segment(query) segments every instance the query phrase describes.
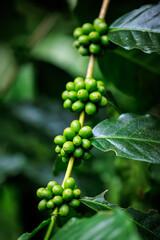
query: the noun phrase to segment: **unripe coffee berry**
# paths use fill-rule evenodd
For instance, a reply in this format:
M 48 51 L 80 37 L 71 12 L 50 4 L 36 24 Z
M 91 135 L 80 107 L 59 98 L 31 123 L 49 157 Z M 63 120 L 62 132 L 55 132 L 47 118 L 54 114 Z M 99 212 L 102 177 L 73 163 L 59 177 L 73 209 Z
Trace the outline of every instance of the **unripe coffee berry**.
M 90 101 L 95 102 L 99 102 L 101 98 L 101 93 L 97 91 L 93 91 L 95 92 L 90 93 L 89 97 Z
M 100 22 L 102 23 L 97 24 L 96 29 L 97 33 L 98 31 L 100 35 L 102 35 L 106 33 L 107 32 L 107 28 L 108 28 L 106 23 L 104 22 Z
M 56 181 L 50 181 L 47 185 L 47 189 L 51 191 L 52 191 L 53 187 L 58 184 L 57 183 Z
M 74 79 L 74 83 L 76 84 L 80 81 L 84 81 L 85 80 L 81 77 L 78 77 Z
M 54 199 L 52 199 L 48 201 L 46 206 L 48 206 L 46 207 L 50 209 L 54 208 L 55 204 L 53 200 Z
M 85 106 L 85 104 L 79 100 L 78 100 L 72 104 L 72 110 L 76 112 L 79 112 L 83 110 Z
M 89 160 L 91 157 L 91 153 L 89 152 L 85 152 L 83 156 L 84 161 L 85 160 Z
M 78 100 L 77 99 L 77 92 L 75 91 L 70 91 L 68 94 L 68 98 L 72 101 Z
M 79 189 L 74 189 L 73 192 L 73 196 L 76 198 L 80 198 L 81 194 L 81 190 Z
M 99 24 L 100 23 L 105 22 L 105 20 L 101 18 L 96 18 L 93 23 L 94 28 L 96 29 Z
M 80 204 L 80 201 L 77 199 L 73 199 L 69 202 L 69 206 L 73 208 L 78 208 Z
M 73 156 L 76 158 L 80 158 L 83 154 L 83 149 L 80 147 L 78 147 L 78 149 L 77 147 L 73 153 Z
M 92 115 L 96 113 L 97 109 L 95 104 L 91 102 L 88 102 L 85 106 L 85 111 L 88 115 Z
M 75 38 L 79 38 L 80 36 L 84 34 L 84 32 L 82 28 L 80 27 L 79 27 L 75 29 L 73 33 L 73 34 Z
M 43 194 L 42 194 L 45 189 L 46 188 L 39 188 L 36 193 L 38 198 L 43 198 Z
M 44 189 L 42 193 L 41 194 L 42 197 L 47 199 L 51 199 L 53 197 L 53 193 L 49 190 L 48 189 Z
M 89 44 L 90 40 L 88 36 L 86 35 L 82 35 L 78 38 L 78 42 L 79 41 L 81 45 L 85 46 Z
M 89 35 L 89 38 L 91 42 L 95 43 L 100 41 L 100 34 L 98 32 L 94 31 L 93 33 L 92 31 Z
M 89 53 L 88 48 L 81 45 L 78 49 L 79 54 L 83 55 L 81 56 L 85 56 L 89 55 Z
M 62 216 L 67 216 L 69 213 L 69 208 L 67 204 L 63 204 L 59 209 L 59 214 Z
M 78 81 L 80 82 L 76 83 L 75 88 L 76 91 L 78 91 L 82 89 L 85 89 L 85 82 L 83 81 Z
M 107 100 L 103 95 L 99 103 L 100 108 L 101 107 L 105 107 L 107 103 Z
M 92 43 L 89 45 L 89 49 L 90 53 L 94 54 L 98 54 L 99 53 L 101 49 L 100 45 L 95 43 Z
M 61 152 L 61 156 L 64 157 L 68 157 L 68 154 L 62 147 Z
M 56 195 L 62 195 L 63 191 L 63 187 L 57 184 L 58 185 L 56 185 L 52 188 L 52 192 Z
M 75 148 L 73 143 L 70 141 L 68 141 L 64 143 L 63 148 L 67 153 L 72 153 L 73 152 Z
M 70 161 L 68 160 L 71 158 L 67 157 L 62 157 L 62 162 L 66 163 Z
M 61 149 L 62 148 L 58 145 L 57 147 L 56 145 L 55 151 L 56 153 L 60 153 Z
M 97 89 L 102 95 L 105 93 L 105 87 L 103 86 L 98 86 Z
M 102 37 L 101 35 L 101 44 L 104 46 L 108 46 L 109 44 L 109 39 L 107 35 L 103 35 Z
M 64 92 L 63 90 L 62 97 L 63 101 L 64 100 L 68 99 L 68 93 L 69 93 L 66 89 Z
M 91 145 L 90 141 L 87 139 L 82 139 L 82 147 L 85 149 L 89 149 Z
M 47 207 L 47 201 L 48 200 L 44 199 L 40 201 L 38 205 L 38 210 L 40 211 L 44 211 Z
M 92 79 L 91 79 L 87 81 L 86 84 L 86 89 L 88 92 L 92 92 L 97 90 L 97 84 L 96 80 Z
M 64 200 L 67 201 L 71 200 L 73 197 L 73 192 L 71 188 L 67 188 L 66 190 L 65 188 L 62 195 Z
M 75 133 L 73 129 L 69 127 L 65 129 L 63 133 L 64 137 L 68 140 L 72 140 L 76 134 Z
M 75 136 L 73 139 L 73 144 L 76 146 L 80 146 L 82 142 L 82 140 L 80 136 Z
M 68 110 L 71 110 L 72 108 L 72 101 L 70 99 L 66 99 L 63 104 L 63 107 Z
M 69 91 L 74 91 L 75 89 L 75 87 L 74 82 L 68 82 L 66 85 L 66 89 Z
M 75 180 L 72 178 L 67 178 L 64 183 L 64 189 L 71 188 L 69 189 L 74 189 L 75 185 Z
M 82 101 L 86 101 L 87 100 L 89 95 L 87 90 L 86 89 L 82 89 L 78 91 L 77 95 L 78 99 L 80 99 Z
M 97 81 L 97 87 L 102 86 L 104 86 L 104 82 L 102 81 Z
M 81 123 L 77 120 L 75 120 L 71 122 L 70 126 L 73 130 L 74 131 L 76 132 L 74 133 L 78 133 L 81 128 Z
M 56 145 L 60 145 L 61 146 L 66 142 L 66 138 L 64 136 L 60 135 L 59 135 L 54 138 L 54 142 Z
M 90 32 L 94 31 L 94 28 L 92 24 L 90 23 L 86 23 L 84 24 L 83 24 L 82 28 L 84 32 L 84 34 L 88 35 Z
M 63 203 L 63 199 L 62 196 L 56 196 L 53 198 L 53 202 L 58 206 L 62 204 Z
M 88 138 L 92 136 L 92 128 L 88 126 L 85 126 L 80 129 L 79 134 L 82 138 Z
M 73 43 L 73 46 L 77 48 L 81 47 L 80 46 L 80 42 L 77 40 L 76 39 Z

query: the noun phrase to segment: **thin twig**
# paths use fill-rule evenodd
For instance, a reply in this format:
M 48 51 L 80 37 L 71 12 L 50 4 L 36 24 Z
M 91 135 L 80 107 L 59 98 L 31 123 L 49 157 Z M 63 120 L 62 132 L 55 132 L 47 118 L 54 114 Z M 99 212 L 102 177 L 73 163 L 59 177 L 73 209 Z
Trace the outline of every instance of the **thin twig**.
M 103 1 L 99 15 L 99 18 L 103 18 L 101 19 L 105 18 L 108 7 L 110 0 L 103 0 Z

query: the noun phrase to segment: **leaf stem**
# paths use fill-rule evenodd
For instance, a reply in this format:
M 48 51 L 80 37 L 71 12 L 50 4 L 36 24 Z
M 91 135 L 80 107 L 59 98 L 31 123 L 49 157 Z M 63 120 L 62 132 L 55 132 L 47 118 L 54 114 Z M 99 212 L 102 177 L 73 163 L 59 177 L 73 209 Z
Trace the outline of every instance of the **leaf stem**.
M 51 221 L 49 226 L 45 235 L 44 240 L 49 240 L 52 230 L 54 226 L 55 222 L 58 212 L 58 208 L 55 208 L 55 211 L 54 209 L 53 213 L 51 217 Z
M 108 7 L 110 0 L 103 0 L 99 15 L 99 18 L 105 18 Z

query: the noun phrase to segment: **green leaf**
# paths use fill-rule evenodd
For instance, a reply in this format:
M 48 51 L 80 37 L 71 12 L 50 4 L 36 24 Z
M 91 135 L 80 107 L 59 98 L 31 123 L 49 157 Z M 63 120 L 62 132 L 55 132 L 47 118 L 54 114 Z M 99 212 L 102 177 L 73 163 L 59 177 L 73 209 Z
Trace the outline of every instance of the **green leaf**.
M 48 225 L 51 219 L 50 218 L 44 221 L 36 228 L 30 233 L 25 233 L 20 236 L 17 240 L 28 240 L 32 238 L 33 236 L 43 228 Z
M 160 120 L 157 118 L 150 115 L 139 116 L 134 114 L 123 114 L 119 116 L 119 118 L 114 120 L 110 119 L 108 120 L 104 120 L 94 127 L 93 132 L 93 136 L 91 139 L 91 144 L 100 150 L 105 152 L 111 150 L 115 152 L 117 156 L 128 158 L 130 159 L 144 161 L 152 163 L 160 164 Z
M 158 5 L 145 5 L 138 9 L 134 10 L 129 13 L 128 13 L 121 17 L 111 24 L 109 32 L 109 39 L 113 42 L 128 50 L 135 48 L 139 49 L 147 53 L 150 53 L 155 52 L 160 54 L 160 24 L 159 26 L 160 18 L 160 3 L 156 4 Z
M 139 240 L 141 239 L 137 233 L 137 232 L 133 224 L 128 218 L 128 217 L 122 210 L 118 209 L 116 212 L 108 213 L 109 212 L 104 212 L 98 213 L 90 218 L 76 219 L 72 219 L 59 230 L 51 240 L 69 240 L 67 239 L 74 240 L 95 240 L 100 239 L 115 240 L 119 239 L 120 240 L 132 240 L 134 239 Z
M 131 207 L 128 208 L 123 210 L 129 214 L 131 220 L 139 226 L 139 231 L 140 229 L 141 234 L 149 239 L 159 239 L 160 233 L 159 220 L 160 222 L 160 216 L 156 210 L 150 210 L 147 212 L 142 212 L 138 210 Z M 120 207 L 118 205 L 110 204 L 105 198 L 105 194 L 106 194 L 108 190 L 106 190 L 99 195 L 95 197 L 85 197 L 80 199 L 81 202 L 90 208 L 96 211 L 96 212 L 103 211 L 114 210 L 118 210 L 116 209 Z

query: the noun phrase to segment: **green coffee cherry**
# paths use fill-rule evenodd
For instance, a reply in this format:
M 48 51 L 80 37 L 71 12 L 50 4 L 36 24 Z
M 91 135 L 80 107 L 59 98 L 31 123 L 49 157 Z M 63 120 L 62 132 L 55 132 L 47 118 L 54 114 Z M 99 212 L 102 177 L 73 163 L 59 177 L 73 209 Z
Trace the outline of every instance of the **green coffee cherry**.
M 68 93 L 70 93 L 66 90 L 62 92 L 62 99 L 64 100 L 68 99 Z
M 47 199 L 51 199 L 53 197 L 53 193 L 49 190 L 48 189 L 44 189 L 41 194 L 42 197 Z
M 80 136 L 75 136 L 73 139 L 73 144 L 76 146 L 80 146 L 82 142 L 82 140 Z
M 62 204 L 63 202 L 63 200 L 62 196 L 57 196 L 59 195 L 55 196 L 53 199 L 53 202 L 58 206 Z
M 63 204 L 59 209 L 59 214 L 62 216 L 67 216 L 69 213 L 69 208 L 67 204 Z
M 73 33 L 73 35 L 75 38 L 79 38 L 80 36 L 84 34 L 84 30 L 80 27 L 79 27 L 75 29 Z
M 80 46 L 80 42 L 77 40 L 76 39 L 73 43 L 73 46 L 77 48 L 81 47 Z
M 102 86 L 104 87 L 104 82 L 102 81 L 97 81 L 97 87 Z
M 83 110 L 85 106 L 85 104 L 79 100 L 78 100 L 72 104 L 72 110 L 76 112 L 79 112 Z
M 80 198 L 81 194 L 81 190 L 79 189 L 74 189 L 73 192 L 73 196 L 76 198 Z
M 61 149 L 62 148 L 58 145 L 57 147 L 56 145 L 55 151 L 56 153 L 60 153 Z
M 46 206 L 48 207 L 46 208 L 53 209 L 55 205 L 55 204 L 53 200 L 54 199 L 52 199 L 48 201 Z
M 76 158 L 80 158 L 83 154 L 83 149 L 81 147 L 77 147 L 73 153 L 73 156 Z
M 78 81 L 80 82 L 76 83 L 75 88 L 76 91 L 78 91 L 82 89 L 85 89 L 85 82 L 83 81 Z
M 86 84 L 86 89 L 88 92 L 92 92 L 97 90 L 97 84 L 96 80 L 92 79 L 91 79 L 87 81 Z
M 66 142 L 66 138 L 64 136 L 60 135 L 59 135 L 54 138 L 54 142 L 56 145 L 60 145 L 61 146 Z
M 39 188 L 36 193 L 38 198 L 43 198 L 43 194 L 42 194 L 45 189 L 46 188 Z
M 106 22 L 105 21 L 105 20 L 101 18 L 96 18 L 93 23 L 94 28 L 96 29 L 100 23 Z
M 66 190 L 65 188 L 62 195 L 64 200 L 66 201 L 70 201 L 73 197 L 73 193 L 72 189 L 68 188 Z
M 64 183 L 64 189 L 71 188 L 69 189 L 74 189 L 75 185 L 75 180 L 72 178 L 67 178 Z
M 89 54 L 88 48 L 83 46 L 80 46 L 78 49 L 79 54 L 81 54 L 83 56 L 88 56 Z
M 91 102 L 88 102 L 85 106 L 85 111 L 88 115 L 92 115 L 96 113 L 97 109 L 95 104 Z
M 96 43 L 100 41 L 100 34 L 98 32 L 94 31 L 89 34 L 89 38 L 91 42 Z
M 89 49 L 90 53 L 94 54 L 98 54 L 99 53 L 101 49 L 100 45 L 95 43 L 92 43 L 89 45 Z
M 105 92 L 105 87 L 103 86 L 98 86 L 97 89 L 101 94 L 104 94 Z
M 70 141 L 66 141 L 63 146 L 63 149 L 68 153 L 72 153 L 74 150 L 75 149 L 74 144 Z
M 51 191 L 52 191 L 53 187 L 58 184 L 57 183 L 56 181 L 50 181 L 47 186 L 47 189 Z
M 72 140 L 75 136 L 76 135 L 73 129 L 69 127 L 65 129 L 63 133 L 64 137 L 68 140 Z
M 83 83 L 84 79 L 80 77 L 78 77 L 74 79 L 74 83 L 76 84 L 80 81 L 82 81 Z
M 69 91 L 74 91 L 75 90 L 75 86 L 74 82 L 68 82 L 66 85 L 66 89 Z
M 105 34 L 107 31 L 108 26 L 107 25 L 105 22 L 100 22 L 102 23 L 97 24 L 96 29 L 97 32 L 101 35 Z
M 79 41 L 81 45 L 85 46 L 89 44 L 90 40 L 88 36 L 86 35 L 82 35 L 78 38 L 78 42 Z
M 103 95 L 99 103 L 100 108 L 101 107 L 105 107 L 107 104 L 107 100 Z
M 68 98 L 72 101 L 78 100 L 77 99 L 77 95 L 76 91 L 70 91 L 68 94 Z
M 71 110 L 72 108 L 72 101 L 70 99 L 66 99 L 63 104 L 63 107 L 68 110 Z
M 48 200 L 44 199 L 40 201 L 38 205 L 38 210 L 40 211 L 44 211 L 47 207 L 47 201 Z
M 91 145 L 90 141 L 87 139 L 82 139 L 82 147 L 85 149 L 89 149 Z
M 84 161 L 85 160 L 89 160 L 91 157 L 91 153 L 89 152 L 85 152 L 83 156 Z
M 81 128 L 81 125 L 79 121 L 77 120 L 75 120 L 71 122 L 70 126 L 76 134 L 77 133 L 78 133 Z
M 83 24 L 82 28 L 84 32 L 84 34 L 88 35 L 90 32 L 94 31 L 94 28 L 92 24 L 90 23 L 86 23 L 84 24 Z
M 68 157 L 68 154 L 62 147 L 61 152 L 61 156 L 64 157 Z
M 82 101 L 86 101 L 87 100 L 89 95 L 87 90 L 86 89 L 82 89 L 78 91 L 77 95 L 78 99 Z
M 80 201 L 77 199 L 73 199 L 69 202 L 69 206 L 73 208 L 78 208 L 80 204 Z
M 69 162 L 70 157 L 62 157 L 62 162 L 66 163 Z
M 84 80 L 85 84 L 90 80 L 94 78 L 91 77 L 89 77 Z
M 63 191 L 63 187 L 57 184 L 58 185 L 53 186 L 52 191 L 55 195 L 62 195 Z
M 101 35 L 101 44 L 106 47 L 107 46 L 109 45 L 109 39 L 107 35 L 103 35 L 102 37 Z
M 88 138 L 92 136 L 92 128 L 88 126 L 85 126 L 80 129 L 79 134 L 82 138 Z
M 95 92 L 90 93 L 89 97 L 90 101 L 95 102 L 99 102 L 101 98 L 101 93 L 97 91 L 93 91 Z

